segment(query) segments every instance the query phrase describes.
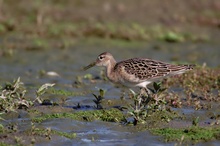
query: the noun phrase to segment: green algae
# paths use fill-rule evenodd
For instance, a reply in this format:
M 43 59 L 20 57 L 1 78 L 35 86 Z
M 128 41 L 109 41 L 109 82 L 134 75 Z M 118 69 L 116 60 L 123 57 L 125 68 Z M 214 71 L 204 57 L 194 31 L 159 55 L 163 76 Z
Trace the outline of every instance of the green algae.
M 64 132 L 53 130 L 52 129 L 52 133 L 57 134 L 60 136 L 63 136 L 67 138 L 72 139 L 77 137 L 77 134 L 75 133 Z
M 154 134 L 164 136 L 166 142 L 173 141 L 178 141 L 182 139 L 183 141 L 187 142 L 191 141 L 193 142 L 206 141 L 215 139 L 219 139 L 220 131 L 220 127 L 203 127 L 191 126 L 193 127 L 177 129 L 173 128 L 167 128 L 157 129 L 153 129 L 150 131 Z
M 144 122 L 147 126 L 148 128 L 146 129 L 152 129 L 160 127 L 164 127 L 166 125 L 172 120 L 179 118 L 181 118 L 181 114 L 180 116 L 177 112 L 167 110 L 163 110 L 161 111 L 152 111 L 148 112 L 148 113 L 144 119 L 145 122 Z
M 49 119 L 60 118 L 68 118 L 76 120 L 89 121 L 99 120 L 103 121 L 112 122 L 119 122 L 123 120 L 124 120 L 124 116 L 123 116 L 122 112 L 117 109 L 113 109 L 115 108 L 111 109 L 108 110 L 106 109 L 101 110 L 87 111 L 78 111 L 71 113 L 60 113 L 46 114 L 40 117 L 38 117 L 32 118 L 32 121 L 35 122 L 40 123 L 44 121 Z
M 84 92 L 80 92 L 70 91 L 62 89 L 58 89 L 52 88 L 48 90 L 47 93 L 55 95 L 59 95 L 70 96 L 75 96 L 86 95 L 84 94 L 88 92 L 89 91 Z
M 46 138 L 49 138 L 50 139 L 52 135 L 57 135 L 65 137 L 71 139 L 76 138 L 77 134 L 75 133 L 67 132 L 63 132 L 55 130 L 48 128 L 38 128 L 32 127 L 32 129 L 25 132 L 28 134 L 34 135 L 43 136 Z

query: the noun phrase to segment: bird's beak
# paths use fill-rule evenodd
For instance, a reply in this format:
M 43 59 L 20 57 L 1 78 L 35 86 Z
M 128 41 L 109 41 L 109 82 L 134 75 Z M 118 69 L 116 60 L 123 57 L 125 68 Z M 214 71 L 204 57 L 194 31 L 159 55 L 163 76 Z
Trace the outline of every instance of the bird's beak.
M 96 65 L 96 61 L 94 62 L 93 62 L 87 66 L 83 68 L 84 71 L 87 70 L 92 67 Z

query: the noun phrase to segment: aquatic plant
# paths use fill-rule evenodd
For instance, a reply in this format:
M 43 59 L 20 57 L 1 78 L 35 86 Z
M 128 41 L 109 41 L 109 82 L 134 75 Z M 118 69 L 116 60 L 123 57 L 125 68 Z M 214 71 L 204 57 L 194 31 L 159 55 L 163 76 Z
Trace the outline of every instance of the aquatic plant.
M 202 102 L 204 101 L 208 101 L 219 102 L 220 100 L 219 96 L 220 82 L 220 69 L 218 68 L 211 68 L 207 67 L 204 63 L 203 67 L 198 65 L 193 71 L 194 72 L 188 72 L 180 76 L 178 76 L 178 80 L 175 79 L 175 77 L 164 80 L 163 84 L 167 86 L 178 85 L 183 88 L 184 91 L 186 95 L 186 99 L 185 100 L 181 99 L 179 95 L 170 95 L 171 99 L 170 101 L 174 101 L 170 103 L 177 107 L 182 106 L 193 106 L 195 110 L 206 109 L 211 108 L 209 102 Z
M 149 106 L 148 104 L 148 109 L 156 109 L 163 110 L 165 109 L 165 105 L 166 103 L 165 98 L 162 94 L 166 89 L 167 88 L 162 88 L 162 86 L 161 82 L 154 82 L 153 85 L 153 89 L 149 88 L 149 89 L 152 93 L 151 101 L 153 101 L 153 104 L 152 102 Z
M 130 90 L 132 94 L 133 104 L 129 104 L 127 108 L 128 110 L 128 114 L 130 114 L 134 119 L 133 123 L 135 126 L 138 122 L 143 123 L 145 123 L 145 118 L 147 117 L 149 110 L 165 110 L 165 104 L 166 104 L 164 96 L 163 97 L 161 93 L 167 89 L 161 87 L 161 82 L 155 83 L 154 81 L 153 85 L 153 89 L 149 88 L 149 89 L 151 92 L 151 94 L 145 95 L 138 94 L 134 92 L 134 91 L 130 89 Z
M 1 89 L 0 96 L 0 111 L 8 112 L 10 111 L 14 111 L 19 108 L 29 108 L 32 104 L 33 103 L 29 100 L 25 99 L 25 95 L 27 91 L 26 90 L 23 85 L 23 84 L 20 79 L 20 76 L 19 78 L 13 81 L 13 83 L 6 83 L 5 86 Z
M 47 84 L 43 84 L 37 91 L 36 89 L 36 98 L 33 102 L 37 101 L 38 103 L 42 104 L 43 100 L 41 98 L 42 95 L 45 94 L 46 90 L 50 87 L 52 87 L 56 84 L 45 83 Z
M 26 96 L 27 91 L 24 86 L 23 82 L 21 82 L 20 77 L 19 77 L 11 83 L 7 83 L 1 88 L 0 95 L 0 111 L 2 112 L 6 112 L 15 111 L 18 109 L 26 108 L 24 109 L 26 109 L 34 105 L 34 102 L 39 101 L 37 102 L 42 103 L 42 99 L 40 97 L 45 93 L 48 88 L 53 86 L 56 84 L 53 84 L 47 83 L 43 85 L 37 90 L 36 91 L 36 99 L 33 101 L 26 99 L 25 94 Z
M 100 88 L 99 91 L 99 95 L 97 95 L 93 93 L 93 95 L 96 99 L 92 101 L 96 104 L 96 108 L 99 109 L 103 109 L 102 105 L 101 104 L 101 103 L 104 98 L 104 96 L 106 91 Z
M 199 117 L 197 117 L 193 119 L 192 124 L 194 126 L 198 126 L 199 124 Z

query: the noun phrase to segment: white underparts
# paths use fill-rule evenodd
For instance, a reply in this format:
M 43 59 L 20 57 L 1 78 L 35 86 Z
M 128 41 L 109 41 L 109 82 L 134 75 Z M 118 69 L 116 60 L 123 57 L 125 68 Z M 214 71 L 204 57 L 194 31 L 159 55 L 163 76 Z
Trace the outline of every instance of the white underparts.
M 151 83 L 151 81 L 146 81 L 139 83 L 134 86 L 142 87 L 146 88 L 147 85 Z

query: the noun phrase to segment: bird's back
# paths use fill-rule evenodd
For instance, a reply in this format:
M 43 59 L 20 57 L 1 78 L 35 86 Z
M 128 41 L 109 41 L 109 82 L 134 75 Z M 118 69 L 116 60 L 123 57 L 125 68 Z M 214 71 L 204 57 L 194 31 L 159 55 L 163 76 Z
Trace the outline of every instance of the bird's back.
M 133 58 L 131 59 L 125 60 L 117 63 L 114 68 L 115 71 L 119 73 L 118 74 L 123 81 L 134 83 L 140 83 L 146 81 L 153 81 L 170 75 L 174 75 L 184 73 L 185 71 L 193 69 L 194 65 L 176 65 L 163 62 L 155 60 L 148 59 L 142 58 Z

